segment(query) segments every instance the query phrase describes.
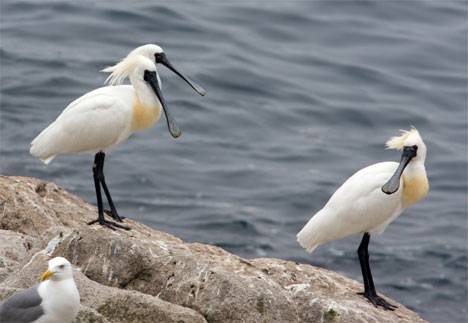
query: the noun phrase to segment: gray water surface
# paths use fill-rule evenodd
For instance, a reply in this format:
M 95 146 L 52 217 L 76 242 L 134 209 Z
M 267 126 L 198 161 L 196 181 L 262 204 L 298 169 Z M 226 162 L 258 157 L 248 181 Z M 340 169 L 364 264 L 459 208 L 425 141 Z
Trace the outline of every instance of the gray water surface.
M 202 98 L 170 71 L 161 68 L 164 95 L 184 134 L 176 141 L 170 137 L 164 119 L 153 129 L 135 135 L 106 157 L 106 179 L 121 214 L 176 235 L 187 241 L 211 243 L 245 257 L 278 257 L 311 264 L 338 271 L 361 281 L 356 252 L 360 237 L 352 237 L 325 245 L 309 256 L 296 242 L 295 235 L 310 217 L 325 204 L 331 194 L 355 171 L 375 162 L 399 159 L 399 152 L 384 149 L 383 143 L 399 129 L 418 128 L 428 147 L 427 168 L 432 189 L 426 200 L 408 210 L 380 236 L 370 239 L 371 264 L 378 289 L 414 310 L 432 322 L 467 322 L 467 119 L 467 1 L 276 1 L 219 3 L 215 1 L 115 2 L 93 2 L 23 1 L 3 0 L 1 4 L 1 174 L 33 176 L 53 181 L 93 203 L 95 199 L 91 173 L 92 155 L 61 156 L 47 167 L 28 154 L 30 141 L 75 98 L 103 84 L 106 76 L 100 70 L 122 58 L 134 47 L 147 43 L 156 43 L 162 46 L 175 66 L 206 88 L 209 94 Z

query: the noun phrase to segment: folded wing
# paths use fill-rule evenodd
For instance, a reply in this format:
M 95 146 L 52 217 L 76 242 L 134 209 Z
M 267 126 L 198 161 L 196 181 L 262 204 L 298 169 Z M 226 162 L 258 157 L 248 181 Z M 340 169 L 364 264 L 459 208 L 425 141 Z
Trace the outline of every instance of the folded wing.
M 32 141 L 30 150 L 31 154 L 39 158 L 47 163 L 60 154 L 86 152 L 90 152 L 107 149 L 128 138 L 131 132 L 130 127 L 131 113 L 130 106 L 126 100 L 121 98 L 97 91 L 93 92 L 76 100 L 69 105 L 56 120 L 45 129 Z

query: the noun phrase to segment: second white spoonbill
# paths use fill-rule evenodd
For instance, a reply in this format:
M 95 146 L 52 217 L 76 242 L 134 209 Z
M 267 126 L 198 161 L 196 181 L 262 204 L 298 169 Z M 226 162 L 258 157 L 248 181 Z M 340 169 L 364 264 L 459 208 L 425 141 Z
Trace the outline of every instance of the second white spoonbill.
M 400 163 L 392 162 L 381 162 L 362 169 L 349 178 L 331 197 L 325 206 L 315 214 L 297 235 L 297 240 L 308 252 L 312 252 L 316 247 L 329 241 L 341 239 L 354 234 L 364 234 L 358 250 L 358 254 L 364 283 L 364 291 L 363 295 L 375 305 L 390 310 L 395 310 L 395 306 L 390 304 L 378 295 L 375 288 L 369 264 L 368 246 L 371 234 L 383 232 L 388 224 L 396 218 L 408 207 L 419 201 L 427 195 L 429 188 L 429 184 L 425 169 L 426 147 L 417 130 L 413 128 L 409 131 L 405 131 L 399 136 L 391 138 L 386 144 L 387 148 L 401 150 L 402 154 Z
M 46 128 L 32 141 L 30 150 L 31 154 L 39 158 L 46 164 L 50 163 L 57 155 L 64 154 L 88 152 L 95 154 L 93 169 L 93 174 L 98 206 L 98 219 L 89 223 L 98 223 L 112 229 L 117 228 L 129 229 L 128 227 L 104 218 L 104 212 L 118 222 L 122 222 L 122 218 L 118 214 L 105 181 L 103 170 L 104 166 L 105 152 L 126 140 L 132 133 L 152 127 L 160 118 L 161 109 L 164 111 L 170 134 L 175 138 L 179 137 L 181 133 L 167 106 L 161 91 L 161 81 L 157 70 L 156 63 L 161 63 L 181 77 L 196 91 L 201 95 L 205 95 L 205 91 L 199 86 L 176 70 L 169 62 L 160 46 L 149 44 L 137 48 L 117 64 L 102 70 L 111 73 L 106 82 L 116 86 L 101 87 L 82 96 L 69 104 L 53 123 Z M 111 211 L 104 211 L 101 193 L 101 185 L 104 191 Z M 128 77 L 132 85 L 120 85 Z

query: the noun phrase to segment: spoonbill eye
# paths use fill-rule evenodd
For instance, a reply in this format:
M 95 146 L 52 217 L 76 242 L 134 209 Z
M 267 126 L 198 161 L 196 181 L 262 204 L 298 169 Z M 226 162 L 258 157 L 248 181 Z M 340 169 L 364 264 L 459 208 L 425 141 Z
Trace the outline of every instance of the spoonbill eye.
M 162 53 L 156 53 L 155 55 L 155 59 L 156 63 L 161 63 L 163 59 L 163 57 Z

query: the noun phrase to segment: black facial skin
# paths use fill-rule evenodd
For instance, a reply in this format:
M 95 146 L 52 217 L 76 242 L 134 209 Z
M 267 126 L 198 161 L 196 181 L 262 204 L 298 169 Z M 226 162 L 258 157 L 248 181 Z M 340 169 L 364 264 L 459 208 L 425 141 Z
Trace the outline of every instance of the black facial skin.
M 400 183 L 400 179 L 404 170 L 411 160 L 413 158 L 417 155 L 417 151 L 418 147 L 416 145 L 412 146 L 404 146 L 399 166 L 393 175 L 387 183 L 382 186 L 382 191 L 386 194 L 390 195 L 398 191 Z
M 163 96 L 161 92 L 157 75 L 155 71 L 150 71 L 146 70 L 144 73 L 144 79 L 151 87 L 158 98 L 163 108 L 165 114 L 168 127 L 170 133 L 173 138 L 177 138 L 181 136 L 181 131 L 178 127 L 175 121 L 170 113 L 166 104 Z
M 166 56 L 164 52 L 160 53 L 156 53 L 155 56 L 155 61 L 157 64 L 161 64 L 165 66 L 176 74 L 180 77 L 192 87 L 199 95 L 203 96 L 207 93 L 206 92 L 203 88 L 187 77 L 186 77 L 179 72 L 169 61 Z

